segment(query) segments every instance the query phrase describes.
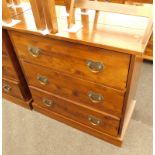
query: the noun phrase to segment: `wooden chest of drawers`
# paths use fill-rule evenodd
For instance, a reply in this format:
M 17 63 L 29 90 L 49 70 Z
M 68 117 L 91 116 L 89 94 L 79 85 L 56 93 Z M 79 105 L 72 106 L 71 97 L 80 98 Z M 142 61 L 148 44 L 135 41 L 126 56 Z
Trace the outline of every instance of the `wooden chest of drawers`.
M 65 17 L 60 15 L 62 7 L 58 8 L 58 18 L 59 32 L 54 34 L 49 33 L 45 35 L 42 27 L 41 18 L 36 17 L 36 13 L 34 10 L 38 11 L 38 7 L 32 3 L 34 9 L 33 12 L 35 19 L 35 23 L 31 10 L 26 13 L 20 15 L 14 18 L 23 21 L 12 27 L 6 27 L 15 50 L 17 56 L 21 66 L 33 99 L 33 109 L 43 114 L 100 138 L 119 146 L 122 144 L 123 137 L 133 111 L 135 104 L 135 90 L 142 60 L 143 53 L 149 37 L 151 33 L 151 21 L 148 29 L 146 19 L 141 18 L 139 19 L 128 17 L 129 21 L 129 24 L 126 18 L 127 16 L 123 14 L 116 15 L 118 20 L 123 19 L 128 23 L 120 22 L 123 26 L 120 26 L 119 23 L 114 24 L 115 21 L 108 19 L 115 14 L 110 13 L 107 19 L 107 23 L 100 20 L 99 24 L 96 23 L 96 15 L 95 21 L 91 20 L 89 22 L 89 15 L 81 15 L 81 22 L 78 17 L 76 22 L 83 25 L 83 28 L 76 33 L 71 33 L 65 30 L 67 21 L 64 20 Z M 137 7 L 134 9 L 130 6 L 125 7 L 122 5 L 108 4 L 112 8 L 119 7 L 124 9 L 128 8 L 132 12 L 127 11 L 130 15 L 134 15 L 131 10 L 134 10 L 136 15 L 142 14 L 151 18 L 151 5 L 150 9 L 143 7 Z M 21 83 L 14 82 L 12 88 L 15 90 L 13 95 L 22 98 Z M 4 73 L 12 75 L 13 79 L 13 72 L 6 71 L 6 66 L 11 67 L 10 63 L 5 63 L 7 59 L 4 55 Z M 46 26 L 47 26 L 50 32 L 56 32 L 57 32 L 56 24 L 52 31 L 48 22 Z M 9 86 L 10 80 L 4 79 L 5 88 L 10 89 L 6 84 L 7 81 Z M 51 20 L 47 17 L 52 17 L 50 10 L 46 19 L 49 22 Z M 147 35 L 145 32 L 146 26 L 149 31 Z M 104 17 L 104 12 L 100 13 L 100 17 Z M 49 9 L 49 7 L 43 3 L 45 8 Z M 54 16 L 53 21 L 57 24 Z M 132 19 L 134 24 L 132 26 L 131 24 Z M 118 12 L 123 10 L 117 10 Z
M 32 101 L 30 92 L 27 85 L 26 81 L 24 77 L 19 63 L 13 48 L 12 45 L 11 40 L 10 42 L 9 36 L 6 30 L 3 30 L 2 43 L 2 82 L 3 90 L 2 88 L 3 96 L 3 97 L 15 103 L 27 108 L 31 108 L 31 103 Z
M 33 104 L 33 108 L 38 111 L 51 117 L 59 120 L 80 129 L 85 130 L 89 133 L 92 133 L 96 136 L 105 139 L 112 141 L 117 145 L 121 145 L 121 138 L 115 138 L 120 135 L 122 128 L 123 120 L 125 117 L 125 106 L 128 102 L 132 102 L 133 97 L 129 92 L 128 87 L 132 80 L 137 78 L 133 76 L 134 70 L 138 63 L 137 58 L 132 55 L 90 46 L 79 44 L 69 42 L 45 37 L 12 31 L 9 31 L 10 36 L 17 54 L 19 58 L 26 78 L 34 101 Z

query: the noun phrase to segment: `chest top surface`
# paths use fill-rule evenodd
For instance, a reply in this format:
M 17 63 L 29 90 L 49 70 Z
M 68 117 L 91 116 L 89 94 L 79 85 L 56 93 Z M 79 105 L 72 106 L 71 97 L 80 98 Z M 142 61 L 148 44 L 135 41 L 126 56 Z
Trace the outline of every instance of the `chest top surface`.
M 18 14 L 17 16 L 13 16 L 14 19 L 21 20 L 21 22 L 11 27 L 2 26 L 3 28 L 29 33 L 56 39 L 69 41 L 83 44 L 91 46 L 99 47 L 120 52 L 132 54 L 142 56 L 152 31 L 152 27 L 148 30 L 150 31 L 146 31 L 149 23 L 149 18 L 136 16 L 131 16 L 122 14 L 106 12 L 99 12 L 98 18 L 96 18 L 95 11 L 89 10 L 82 14 L 80 9 L 76 9 L 75 20 L 76 18 L 76 26 L 82 26 L 82 28 L 75 32 L 69 32 L 67 28 L 67 14 L 64 6 L 56 6 L 57 19 L 58 23 L 58 27 L 59 31 L 55 34 L 51 34 L 51 33 L 44 35 L 39 31 L 37 29 L 35 25 L 34 18 L 31 9 L 27 9 L 24 13 Z M 152 15 L 152 5 L 147 5 L 148 9 L 148 14 Z

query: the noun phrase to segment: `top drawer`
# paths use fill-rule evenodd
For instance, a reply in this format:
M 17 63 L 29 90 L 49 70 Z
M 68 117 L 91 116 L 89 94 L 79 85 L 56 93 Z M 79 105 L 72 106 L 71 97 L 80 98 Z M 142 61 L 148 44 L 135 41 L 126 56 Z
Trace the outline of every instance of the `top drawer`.
M 126 87 L 126 83 L 128 74 L 128 70 L 130 61 L 130 55 L 122 53 L 106 50 L 99 48 L 73 43 L 51 39 L 46 38 L 33 35 L 26 34 L 14 32 L 11 32 L 11 36 L 18 55 L 27 61 L 32 63 L 41 65 L 45 67 L 51 68 L 61 72 L 87 80 L 99 83 L 112 87 L 119 89 L 123 89 Z

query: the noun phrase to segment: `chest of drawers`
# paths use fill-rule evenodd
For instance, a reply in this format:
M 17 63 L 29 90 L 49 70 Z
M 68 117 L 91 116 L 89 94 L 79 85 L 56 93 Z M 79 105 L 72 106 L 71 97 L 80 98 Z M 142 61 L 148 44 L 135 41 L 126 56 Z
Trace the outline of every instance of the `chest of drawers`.
M 33 99 L 32 105 L 34 110 L 90 134 L 107 141 L 118 146 L 122 145 L 123 137 L 135 106 L 135 97 L 134 97 L 143 54 L 148 40 L 145 38 L 145 32 L 142 28 L 145 24 L 140 24 L 141 29 L 134 28 L 135 24 L 129 28 L 130 23 L 127 23 L 127 27 L 123 27 L 118 25 L 112 26 L 100 20 L 99 24 L 96 24 L 90 20 L 88 15 L 82 16 L 81 21 L 78 18 L 77 23 L 83 23 L 83 28 L 76 33 L 71 33 L 63 30 L 67 22 L 62 18 L 60 14 L 62 7 L 58 8 L 57 12 L 59 31 L 55 34 L 51 34 L 51 33 L 44 35 L 38 29 L 37 31 L 31 10 L 23 14 L 16 16 L 15 19 L 19 19 L 23 21 L 12 27 L 5 27 L 7 30 L 23 72 Z M 21 96 L 18 92 L 18 88 L 13 94 Z M 104 13 L 100 13 L 101 17 L 104 16 Z M 147 8 L 142 8 L 142 12 Z M 102 28 L 104 24 L 105 29 Z M 127 21 L 123 16 L 122 18 Z M 133 9 L 128 6 L 131 10 Z
M 138 64 L 138 59 L 134 56 L 130 54 L 118 52 L 101 48 L 55 39 L 29 34 L 12 31 L 9 31 L 9 33 L 18 57 L 20 61 L 27 81 L 34 101 L 32 105 L 34 109 L 53 118 L 55 118 L 75 127 L 86 131 L 98 137 L 112 141 L 117 145 L 121 145 L 121 139 L 118 139 L 122 130 L 123 118 L 125 118 L 125 106 L 128 102 L 133 103 L 133 95 L 129 93 L 130 89 L 134 95 L 132 88 L 128 88 L 131 84 L 131 80 L 136 81 L 136 75 L 134 78 L 134 71 Z
M 32 101 L 30 92 L 27 85 L 26 81 L 24 77 L 19 63 L 13 48 L 12 45 L 12 44 L 9 38 L 8 32 L 5 30 L 3 30 L 2 33 L 3 34 L 2 39 L 2 74 L 3 72 L 2 79 L 2 87 L 3 97 L 9 100 L 22 106 L 27 108 L 31 108 L 31 103 Z

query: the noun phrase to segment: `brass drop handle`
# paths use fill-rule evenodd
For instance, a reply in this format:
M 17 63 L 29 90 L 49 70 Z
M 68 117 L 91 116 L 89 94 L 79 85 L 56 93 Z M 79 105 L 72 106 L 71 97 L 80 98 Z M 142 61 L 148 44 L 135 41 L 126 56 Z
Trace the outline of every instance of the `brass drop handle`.
M 90 115 L 88 116 L 88 120 L 92 125 L 96 126 L 101 125 L 102 121 L 102 120 L 95 117 L 95 116 Z
M 42 101 L 44 105 L 48 107 L 52 107 L 54 103 L 53 101 L 46 98 L 42 98 L 44 99 Z
M 44 76 L 39 75 L 38 74 L 37 79 L 40 83 L 40 84 L 45 85 L 48 83 L 48 78 Z
M 105 0 L 105 2 L 111 2 L 111 0 Z
M 9 93 L 11 91 L 12 87 L 10 85 L 6 84 L 3 86 L 3 88 L 4 92 Z
M 92 71 L 90 72 L 97 73 L 102 71 L 104 67 L 104 64 L 100 62 L 96 62 L 91 60 L 87 60 L 86 63 L 88 67 L 88 68 Z
M 41 51 L 38 47 L 34 47 L 30 46 L 29 48 L 28 46 L 28 50 L 30 54 L 34 57 L 38 57 L 40 55 Z
M 96 93 L 92 91 L 89 91 L 88 94 L 88 96 L 93 103 L 102 103 L 104 99 L 103 95 Z

